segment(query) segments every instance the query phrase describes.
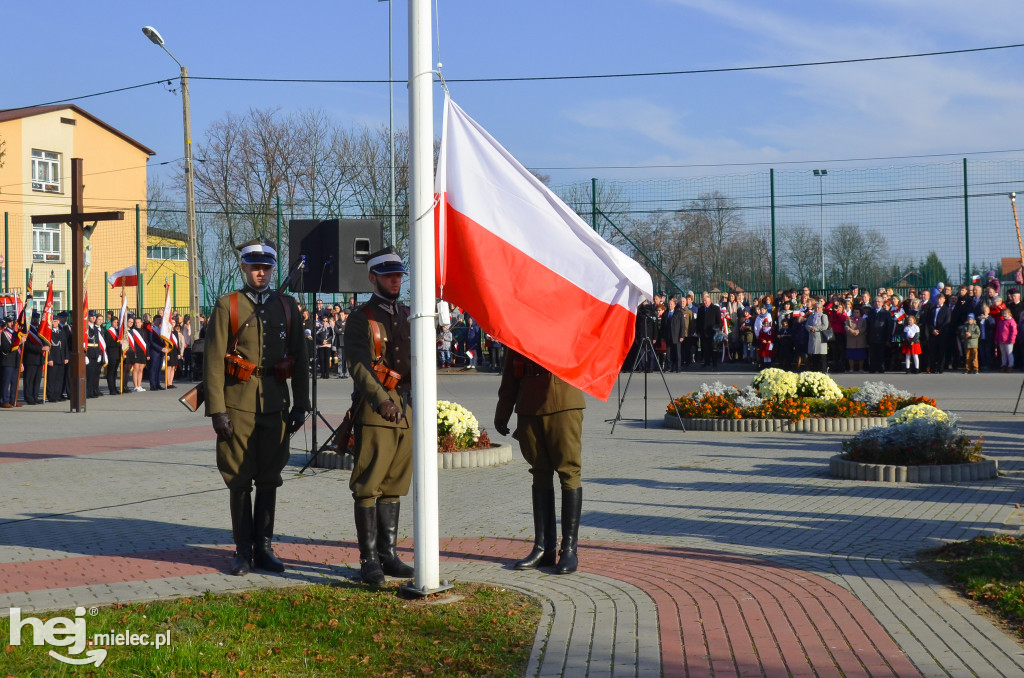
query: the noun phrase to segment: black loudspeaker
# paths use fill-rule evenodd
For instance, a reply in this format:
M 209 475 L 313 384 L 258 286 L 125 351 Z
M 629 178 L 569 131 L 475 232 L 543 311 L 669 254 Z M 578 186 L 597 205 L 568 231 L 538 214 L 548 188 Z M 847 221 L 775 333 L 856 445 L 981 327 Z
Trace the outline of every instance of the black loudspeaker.
M 289 268 L 293 268 L 298 262 L 300 256 L 306 256 L 306 266 L 300 288 L 298 284 L 292 287 L 293 291 L 332 293 L 364 293 L 373 291 L 368 279 L 366 263 L 369 254 L 383 248 L 383 222 L 378 220 L 334 220 L 290 220 L 289 225 Z

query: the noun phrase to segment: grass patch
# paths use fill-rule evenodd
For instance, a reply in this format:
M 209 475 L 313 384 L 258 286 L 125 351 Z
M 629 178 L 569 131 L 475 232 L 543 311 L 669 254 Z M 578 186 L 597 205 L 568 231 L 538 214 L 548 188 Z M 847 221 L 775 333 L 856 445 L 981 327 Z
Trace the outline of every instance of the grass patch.
M 46 655 L 50 649 L 69 655 L 67 647 L 33 646 L 31 627 L 23 627 L 21 646 L 9 646 L 10 619 L 0 619 L 0 636 L 7 646 L 0 660 L 4 676 L 168 676 L 221 678 L 245 676 L 522 676 L 541 614 L 538 602 L 518 592 L 475 584 L 460 584 L 455 592 L 463 598 L 443 604 L 397 598 L 397 585 L 373 589 L 347 583 L 283 589 L 265 589 L 233 594 L 210 594 L 178 600 L 100 608 L 97 616 L 85 616 L 89 640 L 100 632 L 171 633 L 168 647 L 110 647 L 102 666 L 67 666 Z M 39 618 L 74 617 L 73 612 L 39 613 Z
M 1005 535 L 991 535 L 975 538 L 965 542 L 952 543 L 930 552 L 936 563 L 962 593 L 971 599 L 989 608 L 1013 630 L 1018 638 L 1024 638 L 1024 540 Z

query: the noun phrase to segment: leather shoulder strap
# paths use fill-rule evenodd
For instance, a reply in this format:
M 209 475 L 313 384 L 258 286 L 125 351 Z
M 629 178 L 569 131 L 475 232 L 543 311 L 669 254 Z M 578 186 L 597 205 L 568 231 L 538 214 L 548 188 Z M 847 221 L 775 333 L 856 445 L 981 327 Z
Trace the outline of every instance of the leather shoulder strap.
M 373 342 L 373 364 L 381 364 L 383 360 L 383 339 L 379 323 L 374 320 L 372 313 L 368 306 L 363 306 L 363 310 L 368 320 Z
M 235 292 L 230 295 L 229 302 L 229 319 L 231 334 L 233 338 L 237 335 L 239 325 L 238 321 L 239 305 L 239 292 Z

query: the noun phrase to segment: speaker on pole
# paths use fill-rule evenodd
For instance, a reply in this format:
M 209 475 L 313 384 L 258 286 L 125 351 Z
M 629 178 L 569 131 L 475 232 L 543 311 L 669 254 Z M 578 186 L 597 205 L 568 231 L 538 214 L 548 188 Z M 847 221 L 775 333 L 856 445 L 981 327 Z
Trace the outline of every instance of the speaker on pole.
M 289 267 L 295 267 L 301 255 L 306 257 L 306 271 L 301 289 L 305 292 L 332 293 L 365 293 L 373 291 L 367 276 L 366 262 L 369 254 L 383 248 L 383 222 L 379 220 L 290 220 L 289 225 Z

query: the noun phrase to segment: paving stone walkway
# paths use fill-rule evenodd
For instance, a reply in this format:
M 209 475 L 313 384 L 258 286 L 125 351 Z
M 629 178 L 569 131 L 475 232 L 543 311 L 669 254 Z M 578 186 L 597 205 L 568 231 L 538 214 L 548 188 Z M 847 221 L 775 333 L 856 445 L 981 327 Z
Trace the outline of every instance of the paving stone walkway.
M 617 403 L 588 400 L 584 436 L 584 509 L 581 532 L 581 572 L 571 576 L 510 570 L 509 564 L 530 549 L 529 477 L 519 459 L 502 467 L 440 471 L 442 576 L 453 581 L 483 581 L 537 595 L 544 608 L 527 676 L 1024 676 L 1023 647 L 914 565 L 919 550 L 993 531 L 1020 532 L 1024 418 L 1011 416 L 1020 379 L 1000 374 L 974 376 L 948 375 L 886 378 L 906 389 L 938 397 L 939 405 L 958 412 L 972 433 L 985 433 L 987 453 L 999 460 L 1002 476 L 998 480 L 939 485 L 876 484 L 830 478 L 827 463 L 844 436 L 836 434 L 754 434 L 669 431 L 659 424 L 668 397 L 659 378 L 648 383 L 649 428 L 627 421 L 608 434 Z M 231 550 L 226 496 L 213 463 L 210 428 L 163 392 L 90 400 L 86 415 L 70 415 L 58 404 L 0 412 L 0 489 L 6 498 L 0 516 L 0 616 L 14 605 L 27 610 L 48 610 L 352 577 L 356 556 L 347 471 L 333 470 L 298 476 L 308 446 L 309 430 L 293 439 L 293 458 L 279 495 L 277 552 L 290 566 L 284 576 L 232 577 L 224 574 Z M 438 397 L 468 404 L 486 426 L 494 407 L 497 376 L 483 374 L 441 376 Z M 703 381 L 747 382 L 752 373 L 668 375 L 673 396 L 693 390 Z M 321 407 L 330 421 L 338 420 L 350 382 L 330 380 L 320 383 Z M 637 418 L 645 407 L 643 390 L 634 379 L 622 416 Z M 403 548 L 410 554 L 414 500 L 403 501 Z M 857 384 L 864 379 L 839 376 L 841 384 Z

